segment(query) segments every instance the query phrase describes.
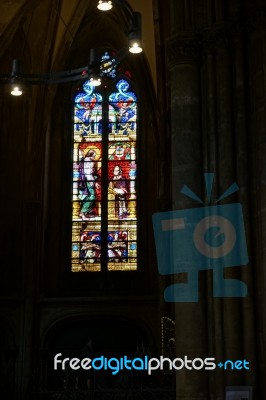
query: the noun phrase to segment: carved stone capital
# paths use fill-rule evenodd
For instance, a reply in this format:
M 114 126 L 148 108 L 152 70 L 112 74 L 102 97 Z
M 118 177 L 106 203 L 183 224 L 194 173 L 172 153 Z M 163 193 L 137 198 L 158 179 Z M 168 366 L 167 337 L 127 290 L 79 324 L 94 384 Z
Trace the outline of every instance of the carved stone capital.
M 247 12 L 247 28 L 249 32 L 252 32 L 258 29 L 265 29 L 266 27 L 266 7 L 262 7 L 258 8 L 250 8 Z
M 181 64 L 197 64 L 201 57 L 207 54 L 214 54 L 227 49 L 234 48 L 236 42 L 242 41 L 242 42 L 246 41 L 246 36 L 264 32 L 266 28 L 266 6 L 261 6 L 251 5 L 243 12 L 236 14 L 226 21 L 217 23 L 207 27 L 198 27 L 192 32 L 186 32 L 177 34 L 171 37 L 167 40 L 166 53 L 168 65 L 170 70 Z
M 223 24 L 216 24 L 209 28 L 203 30 L 200 34 L 200 46 L 203 53 L 207 53 L 214 52 L 227 48 L 231 45 L 232 41 L 232 37 L 234 36 L 231 23 L 225 23 Z
M 179 64 L 191 63 L 195 63 L 198 59 L 199 53 L 199 42 L 197 37 L 193 34 L 191 35 L 177 35 L 169 39 L 167 43 L 167 59 L 170 70 Z
M 193 63 L 197 62 L 200 56 L 207 53 L 212 53 L 224 49 L 229 48 L 237 36 L 243 32 L 243 21 L 238 17 L 232 21 L 222 23 L 218 23 L 206 28 L 202 28 L 189 35 L 185 34 L 179 34 L 170 38 L 167 43 L 167 59 L 170 70 L 179 64 L 189 63 Z

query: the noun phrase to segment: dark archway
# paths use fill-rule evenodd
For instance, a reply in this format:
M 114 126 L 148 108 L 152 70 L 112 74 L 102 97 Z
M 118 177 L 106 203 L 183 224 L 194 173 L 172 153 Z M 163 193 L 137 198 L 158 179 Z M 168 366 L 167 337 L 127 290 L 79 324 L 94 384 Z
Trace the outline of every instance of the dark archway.
M 103 318 L 95 318 L 69 319 L 57 324 L 48 332 L 45 346 L 47 349 L 47 374 L 45 387 L 49 390 L 81 390 L 111 388 L 119 386 L 125 381 L 130 384 L 139 379 L 138 385 L 144 384 L 143 379 L 148 377 L 145 372 L 141 375 L 134 372 L 124 370 L 114 374 L 110 371 L 98 371 L 74 370 L 67 365 L 64 371 L 60 365 L 56 371 L 54 368 L 54 358 L 56 354 L 61 353 L 60 359 L 68 358 L 77 358 L 81 359 L 88 358 L 92 359 L 102 357 L 109 358 L 120 358 L 126 356 L 131 359 L 137 357 L 142 358 L 146 355 L 154 353 L 154 341 L 149 332 L 138 326 L 132 321 L 115 317 L 107 317 Z

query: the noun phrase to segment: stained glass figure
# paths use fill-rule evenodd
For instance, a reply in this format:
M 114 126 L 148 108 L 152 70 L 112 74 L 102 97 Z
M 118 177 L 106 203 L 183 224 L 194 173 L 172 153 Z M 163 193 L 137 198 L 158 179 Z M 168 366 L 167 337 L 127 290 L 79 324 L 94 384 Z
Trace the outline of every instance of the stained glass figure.
M 112 130 L 116 137 L 122 135 L 127 137 L 131 134 L 136 134 L 136 97 L 134 93 L 129 91 L 129 83 L 125 79 L 121 79 L 117 84 L 117 92 L 112 93 L 109 97 L 110 104 L 113 109 L 113 128 Z
M 98 272 L 104 269 L 110 271 L 119 270 L 124 271 L 137 269 L 137 197 L 135 184 L 137 167 L 136 156 L 137 120 L 137 98 L 126 79 L 122 78 L 116 82 L 116 90 L 108 95 L 105 87 L 95 89 L 87 80 L 83 85 L 83 90 L 76 94 L 74 103 L 73 144 L 73 180 L 72 203 L 72 265 L 70 269 L 74 272 L 85 271 Z M 115 70 L 108 70 L 108 63 L 111 58 L 105 52 L 106 71 L 114 77 L 117 75 Z

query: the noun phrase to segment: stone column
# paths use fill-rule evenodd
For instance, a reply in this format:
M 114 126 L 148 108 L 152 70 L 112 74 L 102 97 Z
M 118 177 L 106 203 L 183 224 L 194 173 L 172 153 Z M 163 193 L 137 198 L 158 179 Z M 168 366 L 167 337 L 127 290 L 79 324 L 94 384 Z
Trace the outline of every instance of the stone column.
M 195 202 L 181 194 L 180 190 L 184 184 L 190 187 L 198 196 L 202 198 L 202 179 L 203 175 L 202 142 L 200 102 L 200 79 L 197 41 L 193 36 L 179 35 L 169 40 L 167 51 L 170 72 L 171 100 L 171 156 L 172 210 L 180 210 L 199 206 Z M 175 323 L 176 357 L 181 358 L 187 356 L 192 359 L 198 357 L 205 358 L 207 346 L 205 305 L 201 302 L 175 302 Z M 191 371 L 184 368 L 176 372 L 176 399 L 206 399 L 207 387 L 207 376 L 199 371 Z M 175 278 L 175 283 L 186 282 L 187 276 L 184 270 L 184 274 L 178 274 Z
M 245 66 L 245 60 L 243 56 L 243 31 L 229 25 L 223 25 L 214 29 L 209 29 L 202 37 L 202 94 L 204 157 L 205 168 L 215 173 L 215 184 L 213 194 L 213 201 L 221 196 L 229 186 L 236 182 L 240 189 L 224 199 L 220 204 L 228 204 L 241 203 L 243 210 L 246 236 L 249 250 L 249 190 L 248 167 L 246 160 L 248 150 L 247 138 L 245 78 L 244 74 Z M 236 266 L 225 265 L 223 276 L 227 279 L 236 279 L 246 284 L 248 292 L 247 297 L 229 297 L 213 298 L 213 284 L 209 277 L 209 298 L 207 310 L 208 316 L 208 335 L 209 350 L 216 358 L 217 362 L 223 362 L 227 359 L 236 360 L 247 360 L 254 365 L 255 351 L 254 340 L 247 344 L 247 337 L 254 337 L 254 328 L 252 314 L 254 307 L 252 284 L 252 267 L 251 263 L 245 266 L 240 263 Z M 254 385 L 254 372 L 244 370 L 234 371 L 226 371 L 217 369 L 214 374 L 209 376 L 210 394 L 216 398 L 223 398 L 225 386 Z
M 253 54 L 251 63 L 252 73 L 252 88 L 256 88 L 252 94 L 254 99 L 252 115 L 257 128 L 252 137 L 253 165 L 248 163 L 249 157 L 247 77 L 247 61 L 245 55 L 245 38 L 243 21 L 239 21 L 206 28 L 196 35 L 177 34 L 168 41 L 168 63 L 170 72 L 171 148 L 172 210 L 179 210 L 203 206 L 181 194 L 180 190 L 185 183 L 208 206 L 203 177 L 205 172 L 214 173 L 214 183 L 210 204 L 214 206 L 216 200 L 234 183 L 238 184 L 240 190 L 226 197 L 220 204 L 241 203 L 243 210 L 249 257 L 248 265 L 225 266 L 219 278 L 232 279 L 243 282 L 247 285 L 248 293 L 246 297 L 230 296 L 215 297 L 214 279 L 218 269 L 199 272 L 199 301 L 176 302 L 174 306 L 175 310 L 175 323 L 176 357 L 202 358 L 215 357 L 216 363 L 232 360 L 249 360 L 250 370 L 225 370 L 217 367 L 214 372 L 192 371 L 183 369 L 176 372 L 176 399 L 208 399 L 223 400 L 226 385 L 238 386 L 247 385 L 256 387 L 256 340 L 254 316 L 256 302 L 253 289 L 254 275 L 253 269 L 252 218 L 250 214 L 250 201 L 253 202 L 256 222 L 260 228 L 256 234 L 260 244 L 257 270 L 263 269 L 263 236 L 259 236 L 263 231 L 263 201 L 259 204 L 250 199 L 250 173 L 258 174 L 253 187 L 257 199 L 263 200 L 263 157 L 264 105 L 262 109 L 264 73 L 263 66 L 266 62 L 262 48 L 258 49 L 265 39 L 262 34 L 253 32 L 251 37 Z M 173 276 L 174 283 L 186 283 L 189 278 L 186 273 Z M 262 278 L 259 295 L 262 303 L 265 301 L 262 288 L 265 272 L 261 271 L 258 279 Z M 261 332 L 264 332 L 264 317 L 260 314 Z M 260 53 L 262 60 L 257 60 Z
M 266 161 L 265 157 L 266 151 L 266 137 L 265 133 L 266 127 L 266 51 L 265 47 L 266 37 L 266 12 L 265 8 L 251 9 L 247 10 L 249 17 L 247 49 L 247 54 L 249 85 L 248 98 L 249 114 L 249 136 L 248 140 L 249 148 L 248 160 L 250 169 L 250 179 L 252 190 L 250 197 L 251 204 L 250 215 L 250 227 L 252 232 L 251 241 L 251 254 L 253 262 L 253 270 L 255 305 L 254 314 L 256 318 L 256 334 L 255 341 L 258 352 L 258 358 L 253 368 L 256 368 L 259 380 L 259 391 L 261 399 L 266 397 L 264 365 L 265 365 L 266 341 L 266 318 L 265 314 L 266 300 L 265 290 L 266 274 Z

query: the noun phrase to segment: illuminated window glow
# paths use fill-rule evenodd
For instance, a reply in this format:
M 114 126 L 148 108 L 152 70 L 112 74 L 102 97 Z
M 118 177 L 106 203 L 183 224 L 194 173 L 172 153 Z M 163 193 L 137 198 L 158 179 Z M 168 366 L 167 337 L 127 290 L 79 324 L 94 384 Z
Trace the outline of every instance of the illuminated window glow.
M 72 257 L 71 268 L 72 272 L 87 271 L 124 271 L 137 269 L 137 208 L 136 175 L 137 168 L 136 155 L 137 123 L 137 98 L 129 83 L 124 77 L 116 81 L 115 89 L 109 94 L 105 87 L 92 87 L 88 80 L 83 84 L 83 88 L 75 95 L 74 109 L 73 177 L 72 206 Z

